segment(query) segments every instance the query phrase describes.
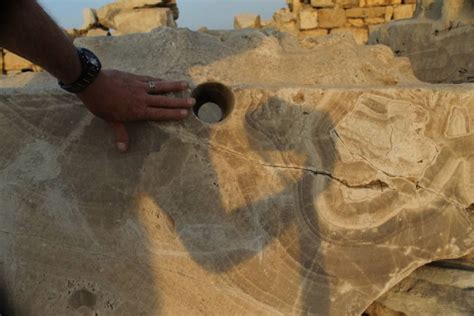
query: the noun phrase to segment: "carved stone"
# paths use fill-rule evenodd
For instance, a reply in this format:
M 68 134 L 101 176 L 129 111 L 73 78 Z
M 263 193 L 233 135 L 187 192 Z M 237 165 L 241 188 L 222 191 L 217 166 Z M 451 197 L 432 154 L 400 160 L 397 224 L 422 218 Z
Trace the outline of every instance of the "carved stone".
M 474 156 L 474 91 L 472 85 L 438 86 L 418 82 L 404 58 L 395 58 L 386 46 L 363 47 L 343 35 L 309 39 L 301 43 L 287 34 L 250 31 L 197 33 L 179 29 L 164 28 L 148 33 L 116 38 L 84 38 L 78 44 L 94 50 L 108 66 L 169 79 L 187 79 L 200 86 L 192 93 L 202 104 L 210 102 L 221 105 L 225 119 L 217 124 L 205 124 L 194 115 L 182 122 L 130 124 L 132 144 L 129 154 L 119 154 L 114 150 L 108 125 L 88 114 L 75 97 L 61 93 L 45 75 L 24 77 L 25 88 L 16 88 L 19 78 L 0 81 L 0 246 L 0 273 L 11 308 L 21 314 L 63 315 L 75 312 L 124 315 L 277 314 L 359 315 L 375 300 L 422 265 L 434 260 L 460 257 L 473 250 Z

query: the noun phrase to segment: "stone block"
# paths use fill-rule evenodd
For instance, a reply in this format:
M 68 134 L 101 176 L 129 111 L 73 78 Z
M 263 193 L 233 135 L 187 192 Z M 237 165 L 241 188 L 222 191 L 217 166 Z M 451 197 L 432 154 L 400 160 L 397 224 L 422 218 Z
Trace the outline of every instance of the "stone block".
M 364 20 L 367 25 L 372 25 L 385 23 L 385 18 L 383 17 L 376 17 L 372 18 L 365 18 Z
M 326 29 L 324 29 L 318 28 L 320 29 L 316 29 L 303 31 L 300 33 L 302 36 L 323 36 L 328 34 L 330 32 Z
M 333 9 L 320 9 L 318 12 L 318 17 L 319 27 L 324 28 L 333 28 L 342 27 L 346 24 L 346 19 L 345 10 L 340 8 L 337 8 Z
M 349 24 L 354 27 L 363 27 L 365 24 L 363 19 L 361 18 L 351 18 L 347 19 Z
M 302 30 L 307 30 L 314 29 L 318 27 L 318 14 L 317 10 L 305 9 L 299 12 L 299 29 Z
M 347 9 L 346 12 L 346 16 L 349 18 L 366 18 L 381 17 L 385 16 L 386 11 L 386 7 L 371 7 L 369 8 L 355 8 Z
M 4 70 L 11 73 L 14 72 L 19 72 L 27 70 L 33 70 L 34 66 L 31 62 L 11 52 L 4 50 Z
M 402 3 L 402 0 L 364 0 L 365 2 L 365 6 L 367 7 L 382 6 L 393 5 L 397 5 Z
M 384 17 L 386 22 L 387 22 L 391 21 L 393 17 L 394 9 L 392 6 L 387 6 L 386 8 L 385 17 Z
M 311 4 L 313 7 L 320 8 L 325 8 L 334 7 L 335 5 L 335 1 L 333 0 L 311 0 Z
M 412 18 L 415 10 L 415 6 L 411 4 L 405 4 L 407 5 L 402 5 L 394 7 L 394 11 L 393 18 L 395 20 L 408 19 Z
M 260 15 L 247 13 L 248 14 L 241 14 L 235 17 L 234 20 L 234 29 L 239 30 L 239 29 L 252 28 L 260 28 L 261 26 L 261 19 Z
M 348 8 L 357 7 L 359 3 L 359 0 L 335 0 L 336 4 L 340 7 L 344 8 Z
M 141 33 L 150 32 L 152 29 L 163 26 L 168 26 L 175 27 L 176 25 L 170 9 L 168 8 L 148 8 L 146 9 L 139 9 L 122 12 L 114 17 L 114 28 L 122 34 Z
M 418 5 L 416 18 L 394 21 L 386 24 L 370 32 L 370 44 L 380 43 L 389 46 L 397 55 L 409 58 L 415 73 L 420 80 L 435 83 L 469 83 L 474 82 L 474 52 L 473 48 L 474 38 L 474 8 L 469 7 L 471 0 L 441 1 L 434 7 L 432 1 L 421 1 Z M 447 18 L 446 13 L 456 8 L 461 9 L 454 18 Z

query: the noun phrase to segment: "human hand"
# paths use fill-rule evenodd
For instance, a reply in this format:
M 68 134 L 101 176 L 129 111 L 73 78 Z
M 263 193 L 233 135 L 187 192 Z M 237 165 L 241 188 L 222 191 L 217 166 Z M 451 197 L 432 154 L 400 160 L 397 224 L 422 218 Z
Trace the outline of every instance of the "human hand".
M 108 122 L 114 131 L 117 149 L 122 152 L 127 151 L 129 146 L 129 137 L 124 122 L 150 120 L 154 121 L 173 120 L 179 120 L 188 116 L 191 107 L 195 104 L 194 98 L 174 98 L 161 95 L 166 93 L 182 91 L 189 88 L 188 83 L 183 81 L 164 81 L 159 79 L 146 76 L 141 76 L 116 70 L 102 70 L 93 83 L 82 92 L 77 94 L 90 112 Z M 150 91 L 150 81 L 154 83 L 154 91 Z

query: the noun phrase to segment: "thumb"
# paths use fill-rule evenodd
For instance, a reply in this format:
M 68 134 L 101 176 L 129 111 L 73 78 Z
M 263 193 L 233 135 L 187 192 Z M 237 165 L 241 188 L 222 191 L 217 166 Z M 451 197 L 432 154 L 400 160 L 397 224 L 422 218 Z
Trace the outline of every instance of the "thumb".
M 109 124 L 113 130 L 113 131 L 115 135 L 115 140 L 117 149 L 121 152 L 125 152 L 128 150 L 129 146 L 129 136 L 124 124 L 119 122 L 109 122 Z

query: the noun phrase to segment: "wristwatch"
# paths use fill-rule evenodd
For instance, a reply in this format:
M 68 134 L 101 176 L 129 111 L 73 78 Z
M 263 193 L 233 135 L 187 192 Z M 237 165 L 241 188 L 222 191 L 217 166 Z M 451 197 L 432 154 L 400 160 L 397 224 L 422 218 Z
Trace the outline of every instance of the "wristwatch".
M 97 56 L 91 51 L 85 48 L 77 48 L 77 52 L 81 63 L 81 73 L 78 79 L 74 82 L 70 84 L 65 84 L 59 81 L 58 83 L 61 88 L 71 93 L 78 93 L 82 91 L 86 88 L 95 80 L 99 73 L 102 67 L 101 63 Z

